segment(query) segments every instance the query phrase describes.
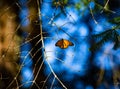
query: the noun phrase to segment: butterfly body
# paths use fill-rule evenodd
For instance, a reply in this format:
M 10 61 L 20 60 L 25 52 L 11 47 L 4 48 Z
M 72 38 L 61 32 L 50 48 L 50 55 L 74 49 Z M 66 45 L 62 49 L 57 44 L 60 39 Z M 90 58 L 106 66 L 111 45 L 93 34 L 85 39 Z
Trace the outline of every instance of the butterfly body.
M 55 45 L 56 46 L 61 47 L 59 48 L 65 49 L 69 47 L 67 46 L 73 46 L 74 45 L 71 41 L 64 39 L 60 39 L 62 40 L 58 40 Z

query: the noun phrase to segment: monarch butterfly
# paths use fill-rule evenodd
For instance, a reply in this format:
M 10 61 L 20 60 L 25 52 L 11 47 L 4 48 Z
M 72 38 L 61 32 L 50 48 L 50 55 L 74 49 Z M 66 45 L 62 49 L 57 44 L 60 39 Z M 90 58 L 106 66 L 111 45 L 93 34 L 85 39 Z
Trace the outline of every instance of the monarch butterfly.
M 65 49 L 69 47 L 67 46 L 73 46 L 74 44 L 68 40 L 64 39 L 60 39 L 62 40 L 58 40 L 55 45 L 55 46 L 59 46 L 60 48 Z

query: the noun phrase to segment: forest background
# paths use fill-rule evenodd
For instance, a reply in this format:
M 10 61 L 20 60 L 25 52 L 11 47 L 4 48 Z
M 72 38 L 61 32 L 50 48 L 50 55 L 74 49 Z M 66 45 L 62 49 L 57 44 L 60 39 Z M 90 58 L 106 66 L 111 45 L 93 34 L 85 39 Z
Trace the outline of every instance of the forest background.
M 0 89 L 119 89 L 120 87 L 120 0 L 0 0 Z M 61 40 L 60 47 L 55 44 Z M 61 48 L 62 45 L 67 45 L 67 48 Z M 66 43 L 62 40 L 67 40 L 68 42 Z M 73 45 L 70 46 L 70 41 Z

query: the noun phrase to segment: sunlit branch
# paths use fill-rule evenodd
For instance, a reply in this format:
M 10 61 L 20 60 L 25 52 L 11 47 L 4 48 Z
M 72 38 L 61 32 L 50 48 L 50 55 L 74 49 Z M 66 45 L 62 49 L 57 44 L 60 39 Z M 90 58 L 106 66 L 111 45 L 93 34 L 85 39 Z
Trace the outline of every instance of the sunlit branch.
M 40 41 L 40 39 L 35 45 L 28 53 L 28 54 L 24 56 L 22 64 L 21 64 L 19 69 L 16 75 L 12 81 L 7 87 L 6 89 L 8 89 L 13 83 L 17 78 L 21 70 L 24 65 L 25 60 L 33 50 L 35 46 L 37 46 Z
M 51 72 L 50 72 L 45 80 L 40 82 L 42 83 L 43 82 L 43 85 L 41 89 L 43 89 L 45 85 L 45 84 L 50 76 L 51 74 Z
M 52 89 L 55 81 L 55 77 L 54 76 L 52 83 L 50 87 L 50 89 Z
M 104 10 L 104 8 L 105 10 L 109 2 L 109 0 L 107 0 L 107 1 L 104 7 L 103 6 L 103 11 L 102 9 L 101 14 Z
M 32 81 L 34 81 L 31 86 L 33 85 L 36 80 L 38 76 L 38 74 L 39 74 L 44 62 L 44 60 L 43 60 L 38 70 L 36 75 L 35 76 L 34 80 Z
M 64 89 L 68 89 L 67 88 L 58 77 L 53 70 L 49 62 L 46 60 L 49 67 L 55 78 L 57 79 Z
M 40 31 L 42 42 L 42 47 L 45 48 L 44 46 L 44 42 L 43 39 L 44 41 L 42 34 L 42 30 L 41 17 L 41 12 L 39 6 L 40 8 L 40 4 L 39 0 L 37 0 L 38 8 L 39 17 L 40 21 Z M 66 87 L 60 80 L 54 72 L 51 66 L 47 60 L 46 57 L 44 57 L 46 60 L 48 64 L 50 69 L 54 76 L 60 83 L 65 89 L 68 89 Z M 43 51 L 44 52 L 44 56 L 46 56 L 45 52 Z
M 26 84 L 32 83 L 34 81 L 28 81 L 24 83 L 23 83 L 17 87 L 19 88 L 25 85 Z
M 99 24 L 98 23 L 95 18 L 92 11 L 92 9 L 89 5 L 90 12 L 95 23 L 95 24 Z

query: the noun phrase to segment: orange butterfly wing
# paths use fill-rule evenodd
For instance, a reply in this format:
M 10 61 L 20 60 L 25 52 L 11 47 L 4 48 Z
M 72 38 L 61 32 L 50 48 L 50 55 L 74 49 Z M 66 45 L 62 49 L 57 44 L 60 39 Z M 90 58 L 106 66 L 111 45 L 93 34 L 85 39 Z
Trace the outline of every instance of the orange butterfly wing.
M 60 39 L 62 40 L 58 40 L 55 45 L 56 46 L 58 46 L 63 49 L 68 48 L 68 46 L 73 46 L 74 44 L 68 40 L 64 39 Z

